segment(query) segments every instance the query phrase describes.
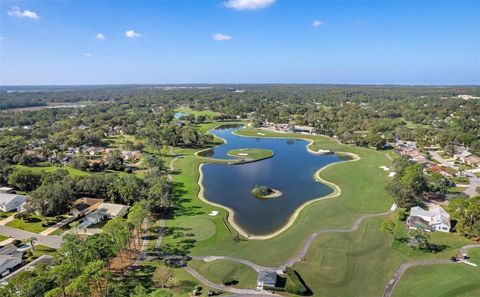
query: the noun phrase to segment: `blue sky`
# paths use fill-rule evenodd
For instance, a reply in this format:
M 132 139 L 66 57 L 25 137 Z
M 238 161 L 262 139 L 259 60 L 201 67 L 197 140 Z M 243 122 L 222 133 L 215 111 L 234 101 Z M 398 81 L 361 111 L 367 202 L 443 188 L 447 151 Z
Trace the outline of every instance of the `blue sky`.
M 451 84 L 480 84 L 480 1 L 303 1 L 259 0 L 220 0 L 211 1 L 0 1 L 0 84 L 112 84 L 135 83 L 266 83 Z

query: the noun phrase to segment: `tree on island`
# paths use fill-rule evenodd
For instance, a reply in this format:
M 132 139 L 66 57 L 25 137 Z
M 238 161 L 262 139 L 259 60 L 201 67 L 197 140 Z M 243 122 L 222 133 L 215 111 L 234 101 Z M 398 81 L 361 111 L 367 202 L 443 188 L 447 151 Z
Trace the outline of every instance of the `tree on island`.
M 252 194 L 256 197 L 265 197 L 270 195 L 275 192 L 271 189 L 265 186 L 257 186 L 252 190 Z

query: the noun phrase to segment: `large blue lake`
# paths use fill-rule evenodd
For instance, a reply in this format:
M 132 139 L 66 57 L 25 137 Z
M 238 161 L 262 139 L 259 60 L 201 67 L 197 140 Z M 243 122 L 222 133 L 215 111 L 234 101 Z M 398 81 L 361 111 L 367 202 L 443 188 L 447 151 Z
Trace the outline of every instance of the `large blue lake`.
M 345 158 L 333 154 L 329 155 L 315 155 L 307 151 L 308 141 L 293 139 L 258 138 L 236 136 L 232 132 L 241 128 L 224 126 L 211 131 L 217 136 L 225 139 L 227 143 L 215 147 L 209 156 L 214 158 L 229 159 L 235 159 L 227 155 L 228 150 L 240 148 L 262 148 L 274 150 L 274 157 L 256 162 L 238 165 L 216 164 L 206 164 L 202 167 L 203 175 L 204 195 L 207 200 L 229 207 L 235 212 L 235 223 L 250 234 L 257 235 L 264 235 L 272 233 L 283 227 L 296 209 L 306 202 L 328 194 L 333 191 L 329 186 L 315 181 L 314 175 L 317 170 L 329 164 L 340 161 Z M 284 194 L 280 198 L 260 199 L 253 196 L 250 191 L 257 185 L 264 185 L 279 190 Z

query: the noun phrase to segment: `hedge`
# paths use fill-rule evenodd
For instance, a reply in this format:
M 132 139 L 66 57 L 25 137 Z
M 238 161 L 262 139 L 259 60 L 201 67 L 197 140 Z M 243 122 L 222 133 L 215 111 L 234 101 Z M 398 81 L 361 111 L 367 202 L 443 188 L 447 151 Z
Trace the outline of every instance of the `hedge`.
M 286 270 L 287 280 L 285 288 L 286 291 L 292 294 L 301 295 L 305 295 L 307 294 L 309 290 L 304 285 L 296 271 L 294 271 L 291 267 L 287 267 Z

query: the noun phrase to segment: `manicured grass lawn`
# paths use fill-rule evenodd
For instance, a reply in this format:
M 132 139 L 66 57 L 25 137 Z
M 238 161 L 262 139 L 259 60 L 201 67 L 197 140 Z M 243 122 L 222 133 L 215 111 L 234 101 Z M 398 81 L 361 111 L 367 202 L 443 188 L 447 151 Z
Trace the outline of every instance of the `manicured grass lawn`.
M 0 220 L 2 220 L 11 216 L 17 213 L 16 211 L 5 212 L 1 212 L 0 210 Z
M 21 219 L 15 219 L 12 221 L 6 224 L 6 226 L 31 232 L 35 233 L 39 233 L 47 229 L 49 227 L 43 227 L 42 224 L 42 217 L 36 214 L 33 214 L 30 221 L 25 221 Z
M 0 241 L 2 241 L 7 239 L 10 237 L 0 234 Z
M 196 241 L 201 241 L 206 240 L 210 238 L 215 235 L 217 229 L 214 223 L 210 220 L 206 218 L 202 217 L 194 217 L 189 220 L 182 222 L 178 227 L 184 230 L 185 232 L 193 234 Z
M 480 296 L 480 249 L 472 249 L 468 252 L 471 257 L 470 261 L 477 264 L 477 267 L 464 264 L 446 264 L 416 267 L 410 268 L 404 275 L 395 289 L 393 296 L 398 297 L 434 296 L 439 297 L 448 297 L 452 296 L 461 297 Z
M 165 267 L 162 262 L 156 261 L 145 261 L 135 269 L 132 269 L 126 274 L 124 279 L 122 280 L 128 287 L 133 289 L 136 285 L 140 284 L 149 290 L 152 291 L 158 288 L 153 276 L 154 272 L 157 267 Z M 171 280 L 167 285 L 175 297 L 190 297 L 192 291 L 195 286 L 200 286 L 203 288 L 201 296 L 208 296 L 208 292 L 211 288 L 204 285 L 194 278 L 184 270 L 181 268 L 172 268 L 173 276 Z M 188 289 L 192 287 L 192 290 Z
M 186 108 L 186 107 L 184 108 L 179 108 L 174 111 L 176 112 L 180 112 L 193 115 L 196 117 L 202 115 L 206 117 L 211 119 L 215 116 L 220 115 L 220 113 L 209 110 L 194 110 L 190 108 Z
M 189 262 L 189 266 L 190 266 L 209 280 L 219 284 L 222 284 L 224 280 L 235 280 L 239 282 L 233 287 L 243 288 L 247 288 L 251 289 L 255 288 L 256 284 L 257 272 L 251 268 L 245 265 L 239 263 L 228 261 L 222 260 L 218 260 L 210 262 L 206 262 L 199 260 L 194 260 Z
M 274 151 L 266 149 L 250 148 L 243 148 L 241 149 L 234 149 L 227 152 L 228 155 L 235 157 L 241 158 L 247 160 L 259 160 L 268 158 L 272 157 L 274 153 L 272 152 Z
M 281 134 L 262 130 L 266 137 L 288 137 L 314 140 L 312 150 L 325 149 L 337 152 L 349 152 L 359 156 L 360 160 L 351 162 L 337 163 L 323 170 L 319 175 L 324 179 L 334 183 L 342 189 L 338 197 L 310 204 L 302 210 L 292 226 L 274 238 L 263 240 L 231 240 L 236 231 L 230 225 L 231 235 L 222 221 L 222 217 L 226 220 L 227 212 L 223 209 L 202 202 L 197 196 L 199 189 L 197 182 L 199 177 L 198 165 L 211 160 L 194 156 L 195 149 L 174 149 L 184 156 L 175 162 L 174 187 L 179 208 L 172 220 L 167 220 L 167 227 L 175 231 L 165 237 L 164 247 L 175 247 L 192 255 L 227 255 L 245 258 L 263 266 L 273 266 L 282 264 L 299 252 L 308 236 L 322 228 L 350 228 L 357 218 L 364 214 L 384 212 L 389 209 L 393 201 L 384 188 L 388 183 L 388 177 L 379 167 L 384 165 L 389 166 L 391 161 L 385 152 L 340 144 L 326 137 L 294 134 Z M 359 230 L 353 233 L 343 233 L 325 234 L 315 240 L 304 261 L 297 263 L 295 267 L 316 296 L 379 296 L 393 273 L 402 263 L 418 259 L 447 258 L 468 241 L 462 237 L 449 234 L 432 233 L 432 242 L 444 246 L 444 250 L 436 254 L 424 252 L 416 252 L 404 244 L 393 241 L 392 235 L 380 231 L 380 224 L 384 218 L 369 219 L 362 224 Z M 181 235 L 182 226 L 194 226 L 198 217 L 210 221 L 216 226 L 216 234 L 208 238 L 201 236 L 204 240 L 189 241 L 199 230 L 182 231 L 185 235 Z M 239 134 L 247 136 L 258 137 L 258 129 L 242 129 Z M 207 131 L 220 123 L 209 123 L 201 126 Z M 210 210 L 216 210 L 220 212 L 215 218 L 207 215 Z M 390 218 L 396 222 L 396 213 Z
M 203 161 L 192 155 L 194 151 L 183 150 L 184 157 L 176 161 L 174 166 L 180 174 L 175 175 L 176 188 L 180 194 L 182 206 L 174 221 L 168 221 L 166 225 L 175 227 L 195 216 L 201 215 L 215 223 L 217 227 L 217 233 L 210 239 L 195 243 L 190 253 L 198 255 L 233 255 L 246 258 L 263 265 L 278 265 L 297 253 L 308 236 L 320 228 L 328 228 L 332 227 L 349 228 L 359 215 L 364 213 L 381 212 L 385 211 L 391 206 L 392 200 L 384 188 L 387 183 L 387 177 L 378 167 L 384 165 L 389 165 L 391 161 L 381 152 L 350 146 L 340 145 L 334 141 L 324 137 L 300 135 L 304 138 L 314 139 L 317 141 L 313 149 L 327 149 L 335 151 L 346 151 L 358 154 L 363 158 L 356 162 L 338 163 L 328 168 L 321 173 L 322 178 L 334 182 L 342 187 L 342 192 L 338 198 L 331 199 L 308 205 L 300 214 L 293 225 L 287 230 L 274 238 L 266 240 L 250 240 L 234 242 L 218 216 L 226 216 L 226 211 L 220 208 L 208 205 L 202 202 L 197 196 L 199 189 L 197 182 L 199 176 L 198 165 Z M 299 134 L 275 134 L 262 131 L 266 136 L 299 137 Z M 257 130 L 245 129 L 240 133 L 257 137 Z M 215 219 L 206 215 L 211 209 L 221 211 Z M 174 244 L 180 242 L 179 238 L 166 237 L 165 242 L 169 244 Z M 264 253 L 258 253 L 262 250 L 269 251 Z
M 453 187 L 448 189 L 449 193 L 459 193 L 463 192 L 468 188 L 466 187 L 456 186 L 458 187 Z
M 77 169 L 73 168 L 69 166 L 37 166 L 33 167 L 29 166 L 17 165 L 15 166 L 21 168 L 26 168 L 38 173 L 39 173 L 43 171 L 48 172 L 53 172 L 59 169 L 64 169 L 68 171 L 71 176 L 84 176 L 89 174 L 90 173 Z
M 386 284 L 396 268 L 406 260 L 390 249 L 389 244 L 392 237 L 388 234 L 380 231 L 379 225 L 382 219 L 372 219 L 365 222 L 357 232 L 341 234 L 326 234 L 318 238 L 308 251 L 304 261 L 297 263 L 293 268 L 298 271 L 315 296 L 380 296 Z

